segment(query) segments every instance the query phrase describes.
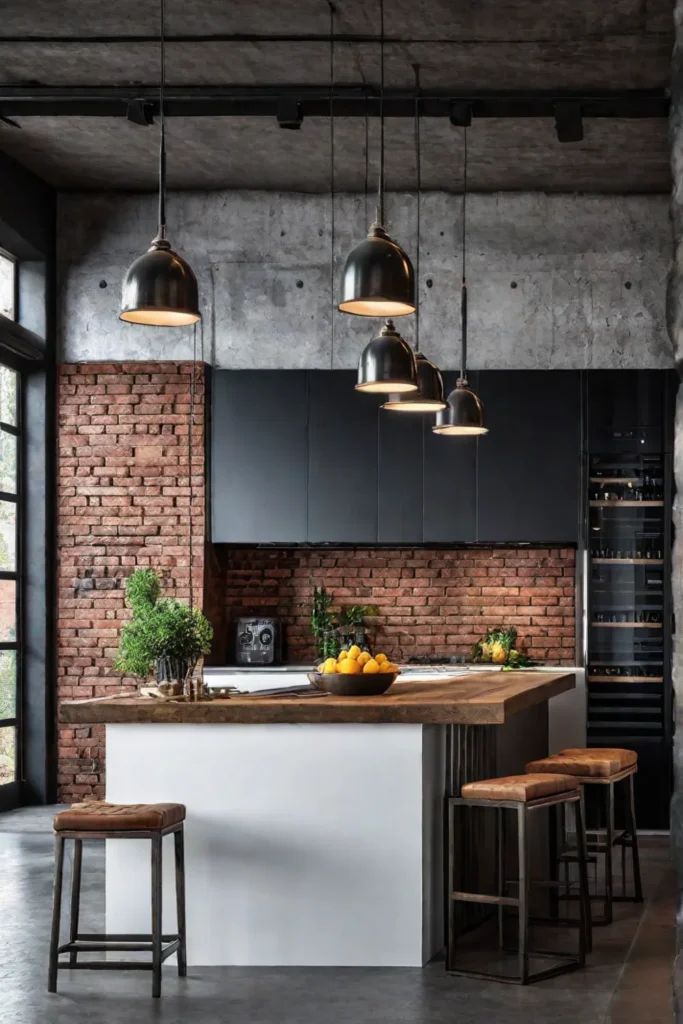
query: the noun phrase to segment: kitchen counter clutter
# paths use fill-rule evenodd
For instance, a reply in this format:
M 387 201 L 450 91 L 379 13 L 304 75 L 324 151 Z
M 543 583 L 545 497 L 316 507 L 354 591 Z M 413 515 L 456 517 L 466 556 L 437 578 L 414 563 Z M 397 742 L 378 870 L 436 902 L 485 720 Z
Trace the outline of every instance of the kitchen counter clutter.
M 64 703 L 61 719 L 75 725 L 106 724 L 107 800 L 116 803 L 182 802 L 187 806 L 186 849 L 189 965 L 316 966 L 422 966 L 442 950 L 444 935 L 444 798 L 468 781 L 522 772 L 526 762 L 548 754 L 548 701 L 568 699 L 580 673 L 565 669 L 517 672 L 475 671 L 454 667 L 436 673 L 409 668 L 385 694 L 375 697 L 243 696 L 198 703 L 168 703 L 136 697 Z M 150 895 L 145 844 L 129 840 L 106 843 L 106 929 L 114 934 L 147 931 Z M 164 931 L 174 932 L 175 907 L 164 904 Z M 244 670 L 227 674 L 233 683 L 255 678 Z
M 232 723 L 249 724 L 282 723 L 397 723 L 451 725 L 502 725 L 509 716 L 574 688 L 574 673 L 566 670 L 505 672 L 491 671 L 464 672 L 456 670 L 453 676 L 442 675 L 433 681 L 400 676 L 387 693 L 370 697 L 339 697 L 328 695 L 246 695 L 195 703 L 155 701 L 149 698 L 137 697 L 69 702 L 62 705 L 62 719 L 69 724 L 158 723 Z M 307 684 L 307 677 L 302 673 L 302 684 Z

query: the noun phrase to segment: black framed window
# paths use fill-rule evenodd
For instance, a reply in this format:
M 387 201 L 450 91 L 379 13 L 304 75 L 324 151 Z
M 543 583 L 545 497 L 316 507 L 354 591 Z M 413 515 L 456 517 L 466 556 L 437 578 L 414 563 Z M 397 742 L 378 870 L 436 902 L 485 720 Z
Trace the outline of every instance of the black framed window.
M 20 547 L 21 493 L 21 376 L 18 371 L 0 363 L 0 805 L 14 802 L 13 798 L 21 784 L 22 770 L 21 603 L 21 554 Z
M 10 320 L 15 322 L 18 306 L 18 287 L 17 260 L 11 255 L 0 248 L 0 314 Z

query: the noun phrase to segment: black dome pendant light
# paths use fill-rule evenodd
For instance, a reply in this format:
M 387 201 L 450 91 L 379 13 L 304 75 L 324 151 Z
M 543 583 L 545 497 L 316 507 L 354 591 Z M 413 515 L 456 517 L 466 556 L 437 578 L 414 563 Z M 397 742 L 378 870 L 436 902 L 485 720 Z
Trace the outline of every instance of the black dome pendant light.
M 197 322 L 201 317 L 198 306 L 198 290 L 196 278 L 188 263 L 172 249 L 165 235 L 166 203 L 166 161 L 164 107 L 165 47 L 164 0 L 160 2 L 160 133 L 159 168 L 158 232 L 147 252 L 134 261 L 128 270 L 123 285 L 120 319 L 128 322 L 158 326 L 183 326 Z
M 384 0 L 380 0 L 380 162 L 376 218 L 365 240 L 352 250 L 346 261 L 342 279 L 342 293 L 339 307 L 341 311 L 357 315 L 379 317 L 395 317 L 410 314 L 415 311 L 415 287 L 413 269 L 409 258 L 400 246 L 389 237 L 384 228 L 384 52 L 385 48 L 384 29 Z
M 489 429 L 484 426 L 484 412 L 482 403 L 476 394 L 470 389 L 466 371 L 467 353 L 467 309 L 466 258 L 466 208 L 467 186 L 467 128 L 464 127 L 463 205 L 462 214 L 462 275 L 461 298 L 461 371 L 454 390 L 448 395 L 446 408 L 437 414 L 436 423 L 432 430 L 436 433 L 447 436 L 468 436 L 487 434 Z
M 419 103 L 419 65 L 415 64 L 414 68 L 416 83 L 414 130 L 415 134 L 417 201 L 416 232 L 416 266 L 417 300 L 415 326 L 415 359 L 417 378 L 417 391 L 390 395 L 388 401 L 383 404 L 382 408 L 396 412 L 411 413 L 433 413 L 446 408 L 443 379 L 438 367 L 425 357 L 419 349 L 420 335 L 420 305 L 419 300 L 420 266 L 421 200 L 421 161 Z
M 411 347 L 396 330 L 392 319 L 387 319 L 379 334 L 368 343 L 360 357 L 358 369 L 358 381 L 354 389 L 365 392 L 391 395 L 407 392 L 417 392 L 417 373 L 415 359 Z

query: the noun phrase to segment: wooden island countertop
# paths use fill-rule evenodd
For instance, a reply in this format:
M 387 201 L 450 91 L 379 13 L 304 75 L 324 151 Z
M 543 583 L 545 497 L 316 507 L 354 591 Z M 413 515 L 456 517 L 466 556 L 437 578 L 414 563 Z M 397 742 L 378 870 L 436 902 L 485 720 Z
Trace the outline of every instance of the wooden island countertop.
M 572 670 L 507 672 L 483 671 L 430 681 L 397 680 L 386 694 L 372 697 L 296 696 L 245 696 L 194 703 L 164 702 L 142 697 L 124 697 L 65 702 L 61 707 L 61 721 L 75 725 L 155 723 L 176 724 L 285 724 L 366 723 L 503 725 L 512 715 L 576 687 Z

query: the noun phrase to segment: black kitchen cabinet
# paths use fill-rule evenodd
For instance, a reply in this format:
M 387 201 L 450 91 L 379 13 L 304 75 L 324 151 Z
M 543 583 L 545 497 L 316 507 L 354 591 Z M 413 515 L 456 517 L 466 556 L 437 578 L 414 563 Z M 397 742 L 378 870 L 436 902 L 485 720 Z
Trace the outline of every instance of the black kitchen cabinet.
M 217 371 L 213 376 L 211 471 L 211 535 L 214 542 L 238 543 L 305 542 L 307 522 L 307 375 L 304 371 Z
M 382 544 L 413 544 L 422 542 L 423 526 L 423 432 L 424 416 L 416 414 L 396 413 L 380 409 L 379 418 L 378 478 L 378 542 Z
M 355 391 L 356 373 L 344 371 L 313 371 L 308 374 L 308 541 L 312 543 L 340 543 L 375 544 L 378 538 L 378 418 L 380 413 L 378 397 Z
M 474 437 L 453 437 L 435 434 L 432 430 L 434 417 L 423 417 L 424 458 L 423 505 L 423 539 L 425 543 L 466 543 L 476 541 L 477 478 L 477 450 L 478 440 Z M 443 376 L 446 395 L 454 388 L 457 377 L 457 373 L 447 373 Z M 472 386 L 477 387 L 476 374 L 472 378 Z
M 619 371 L 597 370 L 587 374 L 587 431 L 589 448 L 606 453 L 632 452 L 635 448 L 642 453 L 670 451 L 673 433 L 673 402 L 675 398 L 675 371 L 668 373 L 655 370 L 631 370 Z
M 478 393 L 484 405 L 488 433 L 478 441 L 477 510 L 477 541 L 484 542 L 576 543 L 579 537 L 581 468 L 581 374 L 573 371 L 481 371 L 478 376 Z

